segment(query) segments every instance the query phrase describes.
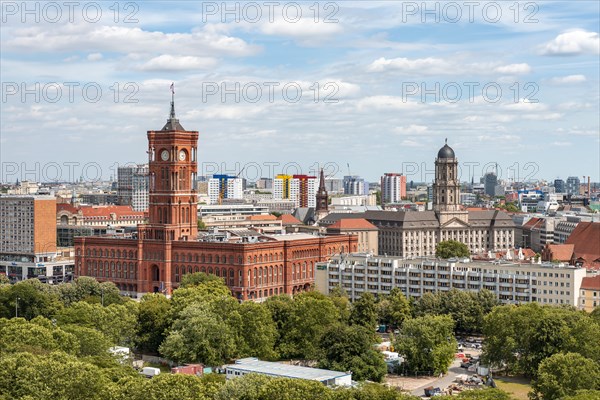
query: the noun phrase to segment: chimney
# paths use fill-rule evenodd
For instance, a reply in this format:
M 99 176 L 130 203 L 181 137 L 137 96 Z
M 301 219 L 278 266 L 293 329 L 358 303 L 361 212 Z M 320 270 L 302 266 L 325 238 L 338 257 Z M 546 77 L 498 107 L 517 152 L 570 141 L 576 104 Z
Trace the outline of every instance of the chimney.
M 588 178 L 587 188 L 588 194 L 588 199 L 591 199 L 591 187 L 590 176 L 586 177 Z

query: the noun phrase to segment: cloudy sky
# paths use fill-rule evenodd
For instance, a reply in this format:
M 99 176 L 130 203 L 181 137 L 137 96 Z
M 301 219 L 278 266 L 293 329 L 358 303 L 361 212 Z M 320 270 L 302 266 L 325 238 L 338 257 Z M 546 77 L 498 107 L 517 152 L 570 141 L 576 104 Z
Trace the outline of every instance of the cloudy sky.
M 63 3 L 29 2 L 27 11 L 21 2 L 2 2 L 0 71 L 2 84 L 0 135 L 1 180 L 32 179 L 110 176 L 118 165 L 146 160 L 146 131 L 161 129 L 168 115 L 171 82 L 175 83 L 176 113 L 185 129 L 200 131 L 199 154 L 201 172 L 238 172 L 244 165 L 247 179 L 283 172 L 312 173 L 317 165 L 326 165 L 328 175 L 358 174 L 375 181 L 384 172 L 406 172 L 413 181 L 431 180 L 434 158 L 446 137 L 463 165 L 463 179 L 477 178 L 497 163 L 501 177 L 554 179 L 586 175 L 600 181 L 599 60 L 599 2 L 593 1 L 499 2 L 313 2 L 80 2 L 71 8 Z

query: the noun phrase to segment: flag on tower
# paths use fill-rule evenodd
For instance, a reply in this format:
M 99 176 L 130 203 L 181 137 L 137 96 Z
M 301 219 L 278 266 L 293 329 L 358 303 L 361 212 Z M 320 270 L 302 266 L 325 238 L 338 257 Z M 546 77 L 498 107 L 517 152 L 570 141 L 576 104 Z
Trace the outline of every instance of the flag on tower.
M 173 83 L 170 85 L 170 89 L 173 94 L 174 94 L 174 83 Z

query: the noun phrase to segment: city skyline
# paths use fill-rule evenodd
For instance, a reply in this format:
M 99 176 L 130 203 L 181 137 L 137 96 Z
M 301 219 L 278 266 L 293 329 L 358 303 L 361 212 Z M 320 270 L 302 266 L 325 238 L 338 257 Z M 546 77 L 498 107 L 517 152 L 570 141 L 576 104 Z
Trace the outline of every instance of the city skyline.
M 77 180 L 87 163 L 97 163 L 105 180 L 116 173 L 114 166 L 148 161 L 143 149 L 147 130 L 159 129 L 167 116 L 171 82 L 175 83 L 177 115 L 185 128 L 199 130 L 199 173 L 233 173 L 250 164 L 262 166 L 257 178 L 284 173 L 316 174 L 314 166 L 330 163 L 339 177 L 347 175 L 346 166 L 350 164 L 352 172 L 373 183 L 386 172 L 405 172 L 408 181 L 431 181 L 433 166 L 432 152 L 447 138 L 462 165 L 476 164 L 475 180 L 486 173 L 485 165 L 498 163 L 504 180 L 512 167 L 518 178 L 546 179 L 591 176 L 592 181 L 600 182 L 599 151 L 598 2 L 551 2 L 502 4 L 497 22 L 493 14 L 495 2 L 471 10 L 463 3 L 456 3 L 462 17 L 440 3 L 430 2 L 433 14 L 419 8 L 421 3 L 317 3 L 318 11 L 308 3 L 282 3 L 273 10 L 273 23 L 264 3 L 257 3 L 262 13 L 256 22 L 244 3 L 232 3 L 233 14 L 219 8 L 222 3 L 119 3 L 119 13 L 107 3 L 100 3 L 102 17 L 94 23 L 91 9 L 76 9 L 71 24 L 64 9 L 57 22 L 52 10 L 40 7 L 35 16 L 3 5 L 1 53 L 3 96 L 0 129 L 1 181 L 9 184 L 33 171 L 54 177 L 52 163 L 58 164 L 63 181 L 72 167 Z M 489 88 L 501 87 L 503 95 L 493 104 L 492 91 L 476 94 L 487 83 Z M 281 167 L 290 162 L 301 166 L 301 171 L 268 170 L 276 163 Z M 301 4 L 303 18 L 294 23 L 294 4 Z M 103 91 L 97 103 L 91 102 L 96 86 Z M 74 89 L 71 103 L 65 84 L 70 82 Z M 298 103 L 292 98 L 297 87 L 303 90 Z M 463 91 L 457 102 L 452 102 L 457 86 Z M 254 103 L 254 89 L 261 88 L 262 96 Z M 285 86 L 291 89 L 286 100 L 280 89 Z M 97 175 L 95 166 L 87 171 L 86 177 Z M 62 96 L 55 102 L 57 87 L 62 87 Z M 468 95 L 469 87 L 476 88 L 472 100 Z M 86 97 L 80 89 L 88 84 Z M 33 92 L 23 94 L 24 85 Z M 268 98 L 272 87 L 274 100 Z

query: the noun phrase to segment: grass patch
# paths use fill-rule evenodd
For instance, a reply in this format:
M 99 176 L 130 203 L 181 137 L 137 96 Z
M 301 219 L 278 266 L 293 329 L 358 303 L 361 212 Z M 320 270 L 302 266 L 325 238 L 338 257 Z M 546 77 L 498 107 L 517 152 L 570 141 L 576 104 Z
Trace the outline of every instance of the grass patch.
M 528 379 L 520 377 L 499 377 L 497 375 L 494 379 L 498 388 L 510 394 L 514 399 L 521 400 L 528 400 L 528 394 L 531 389 L 530 381 Z

